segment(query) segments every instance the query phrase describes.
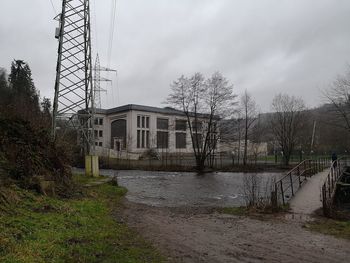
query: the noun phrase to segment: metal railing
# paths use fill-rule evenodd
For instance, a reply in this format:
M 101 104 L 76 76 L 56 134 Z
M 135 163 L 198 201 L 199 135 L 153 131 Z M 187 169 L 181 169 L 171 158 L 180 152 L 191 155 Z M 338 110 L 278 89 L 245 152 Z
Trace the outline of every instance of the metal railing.
M 337 182 L 343 173 L 343 172 L 348 164 L 348 158 L 346 157 L 342 157 L 337 160 L 333 161 L 329 169 L 329 172 L 323 185 L 321 189 L 322 199 L 323 211 L 324 215 L 328 217 L 332 215 L 332 206 Z
M 290 200 L 302 186 L 307 179 L 309 177 L 323 170 L 327 167 L 329 163 L 329 159 L 324 158 L 320 159 L 314 159 L 316 160 L 309 159 L 305 160 L 300 163 L 281 178 L 275 182 L 273 190 L 271 194 L 272 205 L 276 207 L 282 205 L 286 205 Z

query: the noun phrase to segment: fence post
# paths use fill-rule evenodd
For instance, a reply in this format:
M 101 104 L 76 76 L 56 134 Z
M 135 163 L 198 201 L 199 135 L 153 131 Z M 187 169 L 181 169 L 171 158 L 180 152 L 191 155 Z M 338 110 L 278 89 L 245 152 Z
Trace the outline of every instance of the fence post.
M 330 179 L 330 175 L 329 173 L 327 179 L 328 177 L 328 190 L 329 198 L 331 198 L 331 188 Z M 333 170 L 331 167 L 331 173 L 333 177 Z
M 283 186 L 282 179 L 280 182 L 281 189 L 282 199 L 283 205 L 285 205 L 284 195 Z
M 294 196 L 294 189 L 293 185 L 292 174 L 291 173 L 289 174 L 291 186 L 292 196 Z

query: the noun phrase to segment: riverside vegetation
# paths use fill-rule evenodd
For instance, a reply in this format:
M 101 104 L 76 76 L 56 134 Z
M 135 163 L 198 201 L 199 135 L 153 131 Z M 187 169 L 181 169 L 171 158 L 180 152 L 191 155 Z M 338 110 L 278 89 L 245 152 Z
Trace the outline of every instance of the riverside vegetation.
M 52 140 L 50 131 L 51 123 L 51 102 L 45 98 L 40 102 L 39 94 L 34 85 L 29 66 L 22 61 L 18 60 L 12 63 L 9 77 L 4 69 L 0 68 L 0 262 L 135 262 L 163 262 L 162 258 L 154 248 L 118 219 L 122 199 L 126 192 L 125 188 L 118 187 L 115 183 L 97 185 L 87 188 L 83 186 L 89 182 L 96 179 L 72 175 L 70 167 L 76 151 L 76 133 L 69 134 L 63 139 Z
M 158 252 L 135 232 L 128 228 L 126 224 L 118 220 L 118 211 L 121 207 L 121 200 L 126 193 L 126 189 L 112 184 L 102 184 L 87 188 L 81 186 L 96 179 L 90 179 L 83 176 L 73 176 L 73 181 L 76 185 L 77 189 L 75 196 L 68 199 L 44 196 L 29 190 L 24 190 L 13 185 L 5 191 L 9 201 L 0 213 L 0 262 L 126 262 L 163 262 L 164 260 Z

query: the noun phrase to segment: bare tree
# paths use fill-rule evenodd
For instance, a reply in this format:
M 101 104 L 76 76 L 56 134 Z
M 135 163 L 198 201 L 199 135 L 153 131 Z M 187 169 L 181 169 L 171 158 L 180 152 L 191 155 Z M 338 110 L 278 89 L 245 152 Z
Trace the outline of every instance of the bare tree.
M 323 93 L 327 99 L 333 107 L 329 109 L 332 111 L 333 118 L 331 118 L 333 125 L 345 129 L 350 133 L 350 68 L 346 74 L 338 76 L 334 82 L 332 83 L 330 88 Z
M 243 161 L 243 165 L 247 165 L 247 158 L 248 140 L 249 134 L 252 126 L 256 120 L 258 115 L 258 112 L 256 103 L 250 94 L 249 94 L 246 89 L 244 93 L 241 97 L 240 106 L 244 121 L 244 148 Z
M 300 133 L 303 127 L 305 119 L 305 106 L 304 101 L 300 98 L 298 98 L 284 94 L 279 94 L 274 97 L 272 104 L 272 108 L 274 113 L 271 119 L 271 128 L 276 140 L 279 144 L 281 148 L 283 155 L 284 164 L 288 165 L 292 153 L 300 138 Z
M 197 171 L 204 171 L 206 159 L 213 154 L 217 146 L 219 125 L 220 118 L 224 118 L 232 109 L 236 95 L 233 95 L 232 87 L 229 83 L 227 79 L 217 72 L 206 80 L 201 73 L 196 73 L 190 77 L 182 76 L 171 85 L 172 91 L 166 100 L 168 104 L 180 110 L 185 114 L 191 138 L 196 164 Z

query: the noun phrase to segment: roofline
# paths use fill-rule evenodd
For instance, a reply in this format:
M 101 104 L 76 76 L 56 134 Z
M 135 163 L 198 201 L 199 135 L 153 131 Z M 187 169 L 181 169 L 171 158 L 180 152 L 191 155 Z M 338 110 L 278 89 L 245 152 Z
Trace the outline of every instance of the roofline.
M 157 107 L 148 106 L 133 104 L 129 104 L 125 105 L 109 109 L 96 109 L 96 113 L 98 114 L 102 114 L 109 115 L 117 113 L 121 113 L 134 110 L 137 111 L 149 112 L 156 113 L 167 114 L 172 115 L 176 115 L 185 117 L 186 116 L 184 112 L 173 108 L 167 107 L 163 108 Z M 198 117 L 200 117 L 204 118 L 209 117 L 209 114 L 196 113 Z M 195 113 L 191 112 L 189 116 L 194 117 Z

